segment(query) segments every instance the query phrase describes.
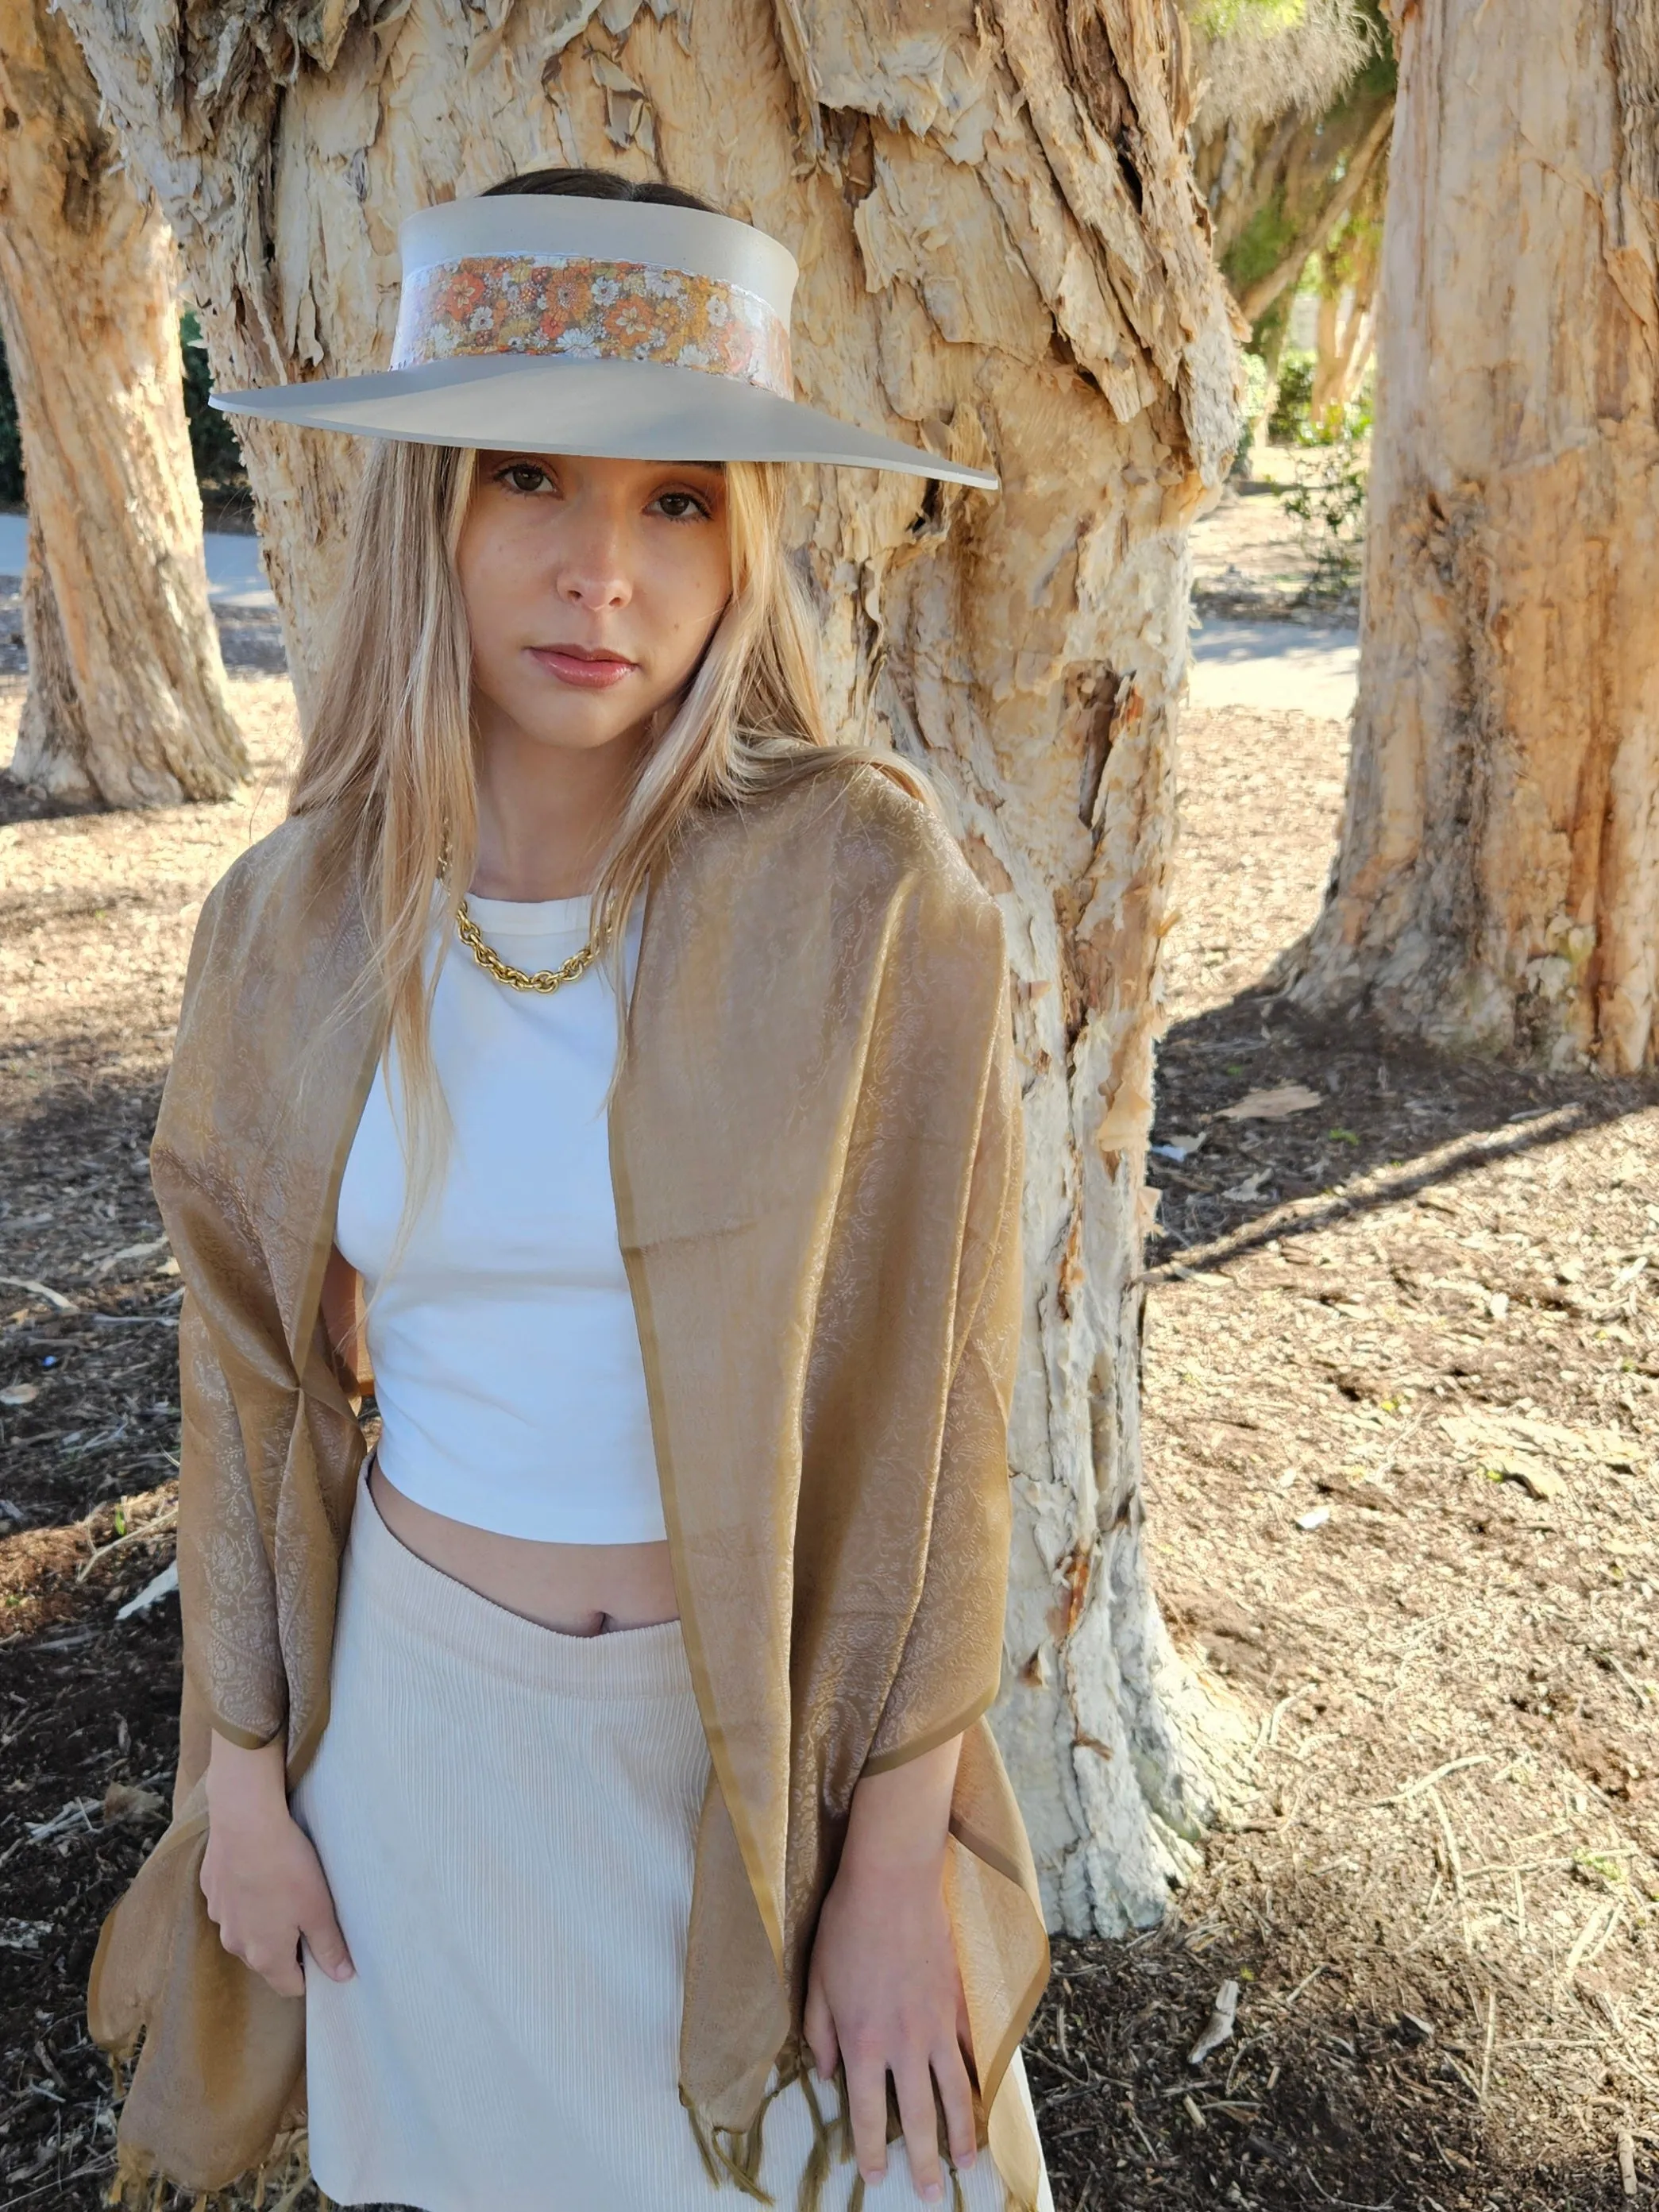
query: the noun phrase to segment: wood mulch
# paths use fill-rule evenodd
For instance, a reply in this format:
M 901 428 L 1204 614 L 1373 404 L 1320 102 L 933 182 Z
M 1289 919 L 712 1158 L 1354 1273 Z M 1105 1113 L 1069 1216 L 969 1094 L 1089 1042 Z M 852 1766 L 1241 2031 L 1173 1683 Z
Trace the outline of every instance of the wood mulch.
M 1395 1048 L 1363 1022 L 1322 1029 L 1293 1018 L 1261 978 L 1316 910 L 1334 842 L 1346 732 L 1303 714 L 1189 715 L 1181 781 L 1185 818 L 1151 1176 L 1162 1188 L 1160 1232 L 1150 1250 L 1145 1380 L 1148 1507 L 1160 1596 L 1179 1650 L 1255 1729 L 1256 1775 L 1163 1928 L 1126 1943 L 1057 1944 L 1057 1980 L 1026 2049 L 1060 2207 L 1373 2207 L 1434 2212 L 1565 2212 L 1627 2203 L 1622 2159 L 1647 2203 L 1659 2175 L 1659 1084 L 1448 1063 Z M 1224 1984 L 1237 1985 L 1236 2031 L 1197 2068 L 1189 2058 Z M 1261 1092 L 1275 1118 L 1226 1117 Z
M 1054 1984 L 1025 2045 L 1060 2212 L 1164 2206 L 1539 2212 L 1625 2204 L 1621 2144 L 1643 2202 L 1659 2176 L 1659 1731 L 1656 1453 L 1659 1447 L 1659 1085 L 1425 1060 L 1352 1024 L 1324 1031 L 1292 1019 L 1261 978 L 1317 907 L 1341 794 L 1343 730 L 1291 712 L 1188 716 L 1182 778 L 1185 824 L 1152 1173 L 1164 1192 L 1149 1270 L 1145 1384 L 1149 1506 L 1162 1600 L 1177 1646 L 1202 1683 L 1254 1731 L 1255 1764 L 1164 1926 L 1121 1942 L 1056 1942 Z M 84 1980 L 99 1923 L 164 1822 L 176 1741 L 179 1615 L 171 1595 L 119 1615 L 167 1567 L 177 1445 L 177 1292 L 143 1166 L 191 924 L 202 894 L 238 848 L 274 820 L 292 706 L 280 681 L 234 679 L 264 787 L 252 801 L 143 817 L 15 811 L 0 832 L 0 2208 L 96 2205 L 111 2172 L 112 2073 L 84 2034 Z M 1234 2031 L 1197 2067 L 1188 2058 L 1224 1984 L 1237 1985 Z M 1287 1092 L 1269 1119 L 1225 1116 L 1253 1092 Z M 20 687 L 0 679 L 0 758 Z

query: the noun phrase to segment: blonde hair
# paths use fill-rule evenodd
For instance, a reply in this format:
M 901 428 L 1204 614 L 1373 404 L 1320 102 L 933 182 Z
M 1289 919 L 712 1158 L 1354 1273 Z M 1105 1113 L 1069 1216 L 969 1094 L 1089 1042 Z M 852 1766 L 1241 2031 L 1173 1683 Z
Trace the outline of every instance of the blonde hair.
M 436 884 L 444 928 L 452 933 L 477 859 L 477 814 L 471 702 L 471 649 L 455 556 L 475 483 L 476 456 L 470 449 L 377 441 L 361 482 L 342 599 L 289 811 L 328 817 L 331 846 L 357 876 L 373 957 L 348 1006 L 382 994 L 399 1074 L 408 1190 L 392 1262 L 441 1176 L 452 1131 L 431 1049 L 430 1017 L 439 963 L 428 958 Z M 608 1106 L 627 1050 L 625 927 L 635 896 L 668 860 L 680 828 L 697 808 L 738 805 L 795 779 L 853 761 L 870 761 L 924 805 L 939 804 L 927 777 L 887 747 L 831 741 L 814 659 L 811 614 L 783 546 L 785 475 L 782 464 L 734 460 L 724 465 L 733 588 L 672 720 L 643 752 L 592 889 L 594 939 L 616 995 L 618 1044 Z

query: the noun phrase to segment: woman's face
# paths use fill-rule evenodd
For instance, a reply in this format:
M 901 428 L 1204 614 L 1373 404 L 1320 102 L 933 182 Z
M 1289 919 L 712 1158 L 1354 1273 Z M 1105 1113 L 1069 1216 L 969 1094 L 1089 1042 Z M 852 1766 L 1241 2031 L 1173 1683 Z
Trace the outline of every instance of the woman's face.
M 643 734 L 652 715 L 684 689 L 732 592 L 724 473 L 720 466 L 488 450 L 477 455 L 476 486 L 458 549 L 458 569 L 472 643 L 474 714 L 480 742 L 588 751 Z

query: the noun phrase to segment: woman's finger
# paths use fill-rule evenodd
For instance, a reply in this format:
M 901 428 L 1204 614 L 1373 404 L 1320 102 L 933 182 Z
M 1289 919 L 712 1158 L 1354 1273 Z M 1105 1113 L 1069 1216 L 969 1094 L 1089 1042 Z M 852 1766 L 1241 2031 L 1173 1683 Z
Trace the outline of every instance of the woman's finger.
M 315 1962 L 332 1978 L 339 1982 L 350 1978 L 355 1972 L 343 1937 L 331 1906 L 307 1917 L 301 1925 L 300 1935 Z
M 848 2101 L 858 2168 L 867 2185 L 881 2179 L 886 2172 L 886 2066 L 880 2051 L 866 2043 L 854 2042 L 842 2045 L 848 2083 Z
M 838 2056 L 838 2044 L 832 2014 L 816 1972 L 809 1973 L 808 1990 L 803 2017 L 803 2031 L 812 2054 L 815 2069 L 821 2078 L 830 2080 L 835 2074 Z
M 924 2203 L 939 2203 L 944 2195 L 933 2081 L 925 2054 L 909 2057 L 895 2070 L 895 2081 L 912 2183 L 915 2193 Z
M 952 2160 L 957 2167 L 965 2170 L 972 2166 L 977 2154 L 971 2086 L 960 2048 L 953 2043 L 944 2045 L 933 2054 L 933 2068 L 945 2118 L 947 2142 Z

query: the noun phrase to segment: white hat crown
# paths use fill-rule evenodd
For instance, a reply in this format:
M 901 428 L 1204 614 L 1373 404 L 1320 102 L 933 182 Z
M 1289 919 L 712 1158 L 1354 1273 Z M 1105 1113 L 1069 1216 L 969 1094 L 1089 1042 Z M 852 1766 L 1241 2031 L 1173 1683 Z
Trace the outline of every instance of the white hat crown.
M 788 250 L 761 230 L 726 216 L 659 203 L 529 194 L 494 196 L 434 206 L 409 217 L 399 229 L 404 278 L 392 368 L 407 369 L 436 360 L 513 353 L 581 359 L 647 361 L 739 378 L 793 398 L 788 313 L 799 269 Z

